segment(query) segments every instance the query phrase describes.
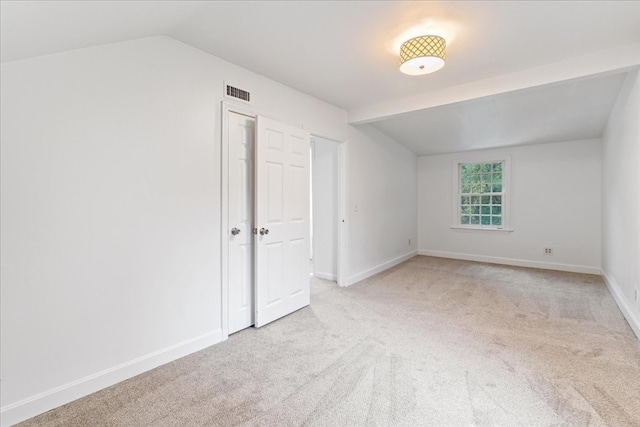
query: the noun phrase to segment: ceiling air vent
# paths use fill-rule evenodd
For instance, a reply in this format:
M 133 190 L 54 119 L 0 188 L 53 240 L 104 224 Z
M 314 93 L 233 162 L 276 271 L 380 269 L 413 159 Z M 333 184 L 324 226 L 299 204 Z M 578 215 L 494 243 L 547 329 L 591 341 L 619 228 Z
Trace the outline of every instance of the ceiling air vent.
M 238 88 L 230 85 L 225 83 L 226 97 L 231 98 L 243 101 L 249 103 L 250 101 L 250 92 Z

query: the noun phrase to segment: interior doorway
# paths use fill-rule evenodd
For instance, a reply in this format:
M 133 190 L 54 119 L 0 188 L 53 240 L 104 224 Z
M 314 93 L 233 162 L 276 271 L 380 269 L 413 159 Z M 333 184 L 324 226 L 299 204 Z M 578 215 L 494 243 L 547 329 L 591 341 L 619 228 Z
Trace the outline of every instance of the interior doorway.
M 310 136 L 307 131 L 258 115 L 237 106 L 223 103 L 222 128 L 222 190 L 221 229 L 222 263 L 221 267 L 222 289 L 222 327 L 223 337 L 253 325 L 259 327 L 310 304 L 310 279 L 308 271 L 310 219 Z
M 326 280 L 337 281 L 338 277 L 339 231 L 340 224 L 339 199 L 339 154 L 340 143 L 329 139 L 313 136 L 311 140 L 311 156 L 312 162 L 311 171 L 312 195 L 311 199 L 312 237 L 312 254 L 311 267 L 313 276 Z
M 314 187 L 311 183 L 311 136 L 305 130 L 259 116 L 248 107 L 222 102 L 222 133 L 221 156 L 222 161 L 221 192 L 221 273 L 222 336 L 224 340 L 232 333 L 253 325 L 258 327 L 310 304 L 310 280 L 309 271 L 311 200 Z M 322 137 L 314 136 L 321 162 L 316 162 L 316 183 L 324 184 L 318 190 L 323 201 L 328 197 L 330 201 L 315 203 L 322 211 L 329 210 L 329 225 L 322 221 L 326 215 L 314 208 L 319 226 L 314 227 L 316 237 L 327 235 L 330 243 L 314 243 L 314 250 L 320 253 L 321 262 L 318 275 L 338 282 L 340 286 L 346 286 L 346 144 Z

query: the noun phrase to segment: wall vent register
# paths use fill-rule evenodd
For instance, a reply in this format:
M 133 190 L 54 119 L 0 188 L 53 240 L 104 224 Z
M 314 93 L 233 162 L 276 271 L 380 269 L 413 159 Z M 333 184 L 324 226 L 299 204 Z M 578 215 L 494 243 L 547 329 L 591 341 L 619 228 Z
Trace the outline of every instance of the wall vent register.
M 226 85 L 226 96 L 232 98 L 241 100 L 246 102 L 250 102 L 250 92 L 244 90 L 230 85 Z

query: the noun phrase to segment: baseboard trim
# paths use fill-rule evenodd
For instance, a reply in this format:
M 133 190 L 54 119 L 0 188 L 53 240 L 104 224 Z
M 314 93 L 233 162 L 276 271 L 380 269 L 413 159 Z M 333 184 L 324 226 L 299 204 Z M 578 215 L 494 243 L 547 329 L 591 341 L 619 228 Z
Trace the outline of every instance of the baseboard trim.
M 337 275 L 328 273 L 316 272 L 314 272 L 313 274 L 313 278 L 314 277 L 321 279 L 332 281 L 337 281 Z
M 388 261 L 384 262 L 350 277 L 346 286 L 349 286 L 394 266 L 411 258 L 417 255 L 419 251 L 415 250 L 408 253 L 392 259 Z
M 468 254 L 451 252 L 424 250 L 419 250 L 417 254 L 421 255 L 445 258 L 465 260 L 481 262 L 516 266 L 543 269 L 600 275 L 601 271 L 599 267 L 595 267 L 557 263 L 553 263 L 509 258 L 484 256 L 480 255 Z
M 0 408 L 1 427 L 13 425 L 80 398 L 180 358 L 215 344 L 222 341 L 222 330 L 215 330 L 197 337 L 187 340 L 91 375 L 38 394 L 18 402 L 7 405 Z
M 640 341 L 640 319 L 636 316 L 623 297 L 620 287 L 614 279 L 603 271 L 601 271 L 601 275 L 611 294 L 614 300 L 633 331 Z

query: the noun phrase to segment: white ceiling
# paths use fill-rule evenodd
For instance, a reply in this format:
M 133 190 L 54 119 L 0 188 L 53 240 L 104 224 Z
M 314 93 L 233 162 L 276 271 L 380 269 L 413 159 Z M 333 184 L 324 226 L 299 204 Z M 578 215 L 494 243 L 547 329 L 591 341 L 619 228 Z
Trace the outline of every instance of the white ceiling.
M 372 123 L 377 129 L 397 141 L 403 141 L 406 147 L 418 154 L 432 154 L 500 147 L 599 138 L 602 133 L 625 77 L 623 72 L 594 78 L 573 80 L 476 99 L 409 113 Z
M 1 60 L 5 62 L 102 44 L 155 35 L 169 36 L 347 110 L 355 123 L 368 122 L 417 153 L 425 154 L 502 145 L 556 141 L 600 136 L 614 100 L 620 88 L 621 76 L 610 77 L 611 69 L 640 65 L 640 52 L 637 48 L 614 54 L 614 48 L 640 45 L 640 2 L 592 1 L 535 1 L 521 2 L 459 1 L 415 2 L 393 1 L 117 1 L 1 1 Z M 441 71 L 425 76 L 405 76 L 398 71 L 397 45 L 403 37 L 427 33 L 443 35 L 448 41 L 447 63 Z M 585 56 L 605 57 L 607 64 L 595 69 Z M 540 73 L 530 72 L 536 68 L 547 67 Z M 619 59 L 637 54 L 638 58 Z

